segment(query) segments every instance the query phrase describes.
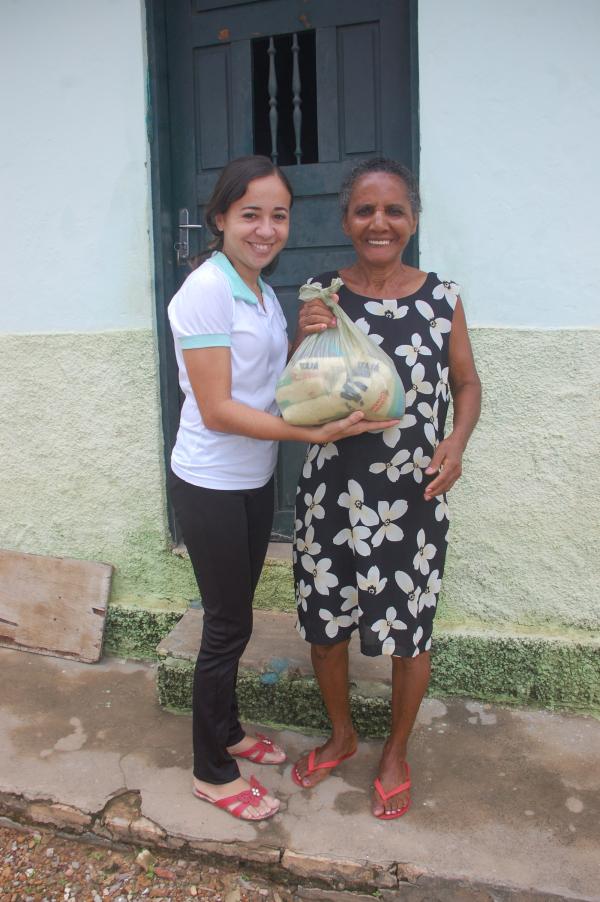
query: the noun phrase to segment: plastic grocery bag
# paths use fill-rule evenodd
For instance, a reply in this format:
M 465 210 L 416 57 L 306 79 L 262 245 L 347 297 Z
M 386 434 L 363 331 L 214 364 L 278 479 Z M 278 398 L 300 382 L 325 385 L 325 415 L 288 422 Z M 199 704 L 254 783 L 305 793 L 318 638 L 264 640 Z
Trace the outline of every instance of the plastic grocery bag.
M 357 410 L 363 411 L 367 420 L 382 420 L 400 418 L 405 410 L 405 393 L 393 360 L 361 331 L 341 308 L 333 302 L 332 297 L 344 283 L 342 279 L 335 277 L 326 289 L 320 283 L 310 280 L 300 288 L 299 299 L 305 301 L 320 298 L 333 311 L 337 320 L 337 326 L 306 337 L 289 361 L 277 384 L 276 399 L 284 419 L 293 425 L 319 425 L 342 418 Z

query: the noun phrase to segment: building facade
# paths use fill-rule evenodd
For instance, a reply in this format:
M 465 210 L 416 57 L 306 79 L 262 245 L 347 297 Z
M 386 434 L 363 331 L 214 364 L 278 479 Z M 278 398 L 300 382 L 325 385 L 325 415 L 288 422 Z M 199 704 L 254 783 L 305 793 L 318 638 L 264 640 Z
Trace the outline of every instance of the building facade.
M 339 55 L 337 127 L 327 134 L 345 160 L 397 145 L 419 170 L 423 200 L 418 252 L 420 264 L 460 283 L 484 390 L 483 416 L 466 455 L 463 478 L 450 495 L 452 524 L 446 578 L 437 622 L 443 659 L 437 685 L 442 689 L 592 707 L 596 706 L 600 617 L 597 599 L 600 489 L 597 477 L 600 337 L 596 290 L 600 280 L 599 170 L 594 160 L 600 135 L 600 71 L 596 51 L 600 9 L 594 0 L 425 1 L 407 4 L 400 29 L 406 68 L 390 70 L 395 53 L 372 24 L 387 3 L 372 3 L 368 18 L 352 19 L 353 3 L 271 1 L 236 5 L 248 16 L 263 14 L 276 31 L 278 15 L 297 9 L 301 36 L 328 14 L 315 47 L 318 73 L 331 38 Z M 166 132 L 187 107 L 170 92 L 169 45 L 178 29 L 164 24 L 165 5 L 126 0 L 103 4 L 62 0 L 43 10 L 29 0 L 3 3 L 0 62 L 3 135 L 0 157 L 2 283 L 0 309 L 0 548 L 107 561 L 116 566 L 110 609 L 177 616 L 197 593 L 188 561 L 174 553 L 165 483 L 165 451 L 174 404 L 163 315 L 168 281 L 182 278 L 168 249 L 180 234 L 165 212 L 176 214 L 180 160 L 173 152 L 165 164 Z M 200 60 L 192 87 L 201 112 L 229 78 L 229 96 L 253 107 L 239 74 L 243 56 L 222 57 L 236 37 L 227 1 L 175 5 L 207 16 L 207 29 L 222 20 L 222 29 L 192 52 Z M 335 159 L 307 163 L 300 190 L 311 166 L 328 166 L 327 187 L 305 189 L 327 236 L 334 228 Z M 234 104 L 224 126 L 233 143 L 201 146 L 200 176 L 221 158 L 245 151 Z M 359 107 L 365 83 L 379 93 L 378 117 L 351 126 L 348 95 L 338 93 L 357 70 L 361 76 L 352 85 Z M 261 604 L 288 604 L 292 597 L 290 569 L 278 563 L 264 575 Z M 348 253 L 332 232 L 302 258 L 307 277 L 332 248 Z M 295 271 L 284 264 L 280 279 L 291 317 Z M 318 129 L 326 129 L 332 110 L 317 99 Z M 354 64 L 368 42 L 372 69 Z M 404 81 L 400 90 L 384 85 L 391 72 Z

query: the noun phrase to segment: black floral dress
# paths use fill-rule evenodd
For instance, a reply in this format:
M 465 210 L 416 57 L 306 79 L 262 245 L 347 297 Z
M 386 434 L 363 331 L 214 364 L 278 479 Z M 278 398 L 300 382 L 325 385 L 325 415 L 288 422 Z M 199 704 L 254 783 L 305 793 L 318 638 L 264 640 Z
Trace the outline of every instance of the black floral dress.
M 405 298 L 376 300 L 355 294 L 344 285 L 339 293 L 340 304 L 359 328 L 394 360 L 406 392 L 406 412 L 399 425 L 379 432 L 365 434 L 326 445 L 309 445 L 297 491 L 293 557 L 299 632 L 308 642 L 326 645 L 342 641 L 358 628 L 363 655 L 415 656 L 430 648 L 433 622 L 444 566 L 447 545 L 448 509 L 445 494 L 426 502 L 422 496 L 429 477 L 424 474 L 436 446 L 443 438 L 449 398 L 448 381 L 448 347 L 459 286 L 430 272 L 420 290 Z M 326 273 L 317 279 L 326 286 L 337 273 Z

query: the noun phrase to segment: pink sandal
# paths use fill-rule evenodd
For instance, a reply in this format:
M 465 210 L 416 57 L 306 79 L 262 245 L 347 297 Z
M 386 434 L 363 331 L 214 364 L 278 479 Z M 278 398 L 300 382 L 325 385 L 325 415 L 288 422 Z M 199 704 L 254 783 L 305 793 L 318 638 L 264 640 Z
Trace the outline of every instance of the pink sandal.
M 308 763 L 308 769 L 302 778 L 301 778 L 296 765 L 294 765 L 291 772 L 291 776 L 294 783 L 304 789 L 313 788 L 303 784 L 302 780 L 314 773 L 320 769 L 334 768 L 344 761 L 352 757 L 356 752 L 356 750 L 337 759 L 316 764 L 315 762 L 317 749 L 313 749 L 309 754 Z
M 254 776 L 250 777 L 250 789 L 241 791 L 241 792 L 225 798 L 216 800 L 203 793 L 194 786 L 193 792 L 196 797 L 226 811 L 234 817 L 242 820 L 251 821 L 263 820 L 273 816 L 279 811 L 278 807 L 274 810 L 270 811 L 265 814 L 246 818 L 242 817 L 243 813 L 248 807 L 256 805 L 267 793 L 267 789 L 258 782 Z M 228 807 L 235 804 L 233 809 Z
M 285 752 L 273 743 L 273 741 L 264 735 L 259 733 L 257 736 L 257 741 L 248 749 L 242 752 L 232 753 L 235 757 L 248 759 L 257 764 L 282 764 L 286 759 Z M 284 756 L 278 761 L 265 761 L 263 760 L 267 754 L 276 753 L 279 750 Z
M 404 791 L 410 790 L 411 785 L 409 765 L 406 762 L 406 781 L 394 788 L 390 791 L 386 793 L 378 777 L 374 782 L 374 787 L 381 800 L 385 802 Z M 379 819 L 385 820 L 398 818 L 404 815 L 410 807 L 411 801 L 410 795 L 405 805 L 397 811 L 392 813 L 385 813 L 373 816 Z

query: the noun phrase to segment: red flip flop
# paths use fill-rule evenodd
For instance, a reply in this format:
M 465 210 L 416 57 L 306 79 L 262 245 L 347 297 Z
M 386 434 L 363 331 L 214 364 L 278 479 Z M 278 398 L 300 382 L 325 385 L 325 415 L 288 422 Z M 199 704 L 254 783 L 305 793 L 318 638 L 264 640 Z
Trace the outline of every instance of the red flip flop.
M 258 764 L 267 764 L 274 765 L 283 763 L 287 758 L 284 751 L 273 743 L 273 741 L 264 735 L 259 733 L 257 736 L 257 741 L 248 749 L 242 752 L 232 753 L 235 757 L 248 759 Z M 263 761 L 266 755 L 271 753 L 275 753 L 278 749 L 285 756 L 279 761 Z
M 257 821 L 266 819 L 272 817 L 278 812 L 278 808 L 263 815 L 245 818 L 241 816 L 249 806 L 255 806 L 267 793 L 267 789 L 258 782 L 254 776 L 250 777 L 250 789 L 241 791 L 241 792 L 225 798 L 216 800 L 203 793 L 194 786 L 193 792 L 196 797 L 226 811 L 234 817 L 246 821 Z M 235 804 L 233 810 L 228 806 Z
M 309 753 L 308 764 L 308 769 L 304 775 L 304 779 L 320 769 L 334 768 L 344 761 L 352 757 L 356 752 L 356 750 L 337 759 L 317 764 L 315 763 L 316 753 L 318 749 L 314 749 Z M 301 778 L 296 765 L 294 765 L 291 772 L 292 779 L 295 784 L 304 789 L 313 788 L 304 785 Z
M 387 801 L 400 793 L 410 789 L 411 785 L 409 765 L 406 762 L 406 781 L 394 788 L 390 791 L 386 793 L 378 777 L 374 782 L 374 788 L 383 802 Z M 373 815 L 378 819 L 385 820 L 396 819 L 404 815 L 410 807 L 411 801 L 410 795 L 407 802 L 401 809 L 393 813 L 384 813 L 380 815 Z

